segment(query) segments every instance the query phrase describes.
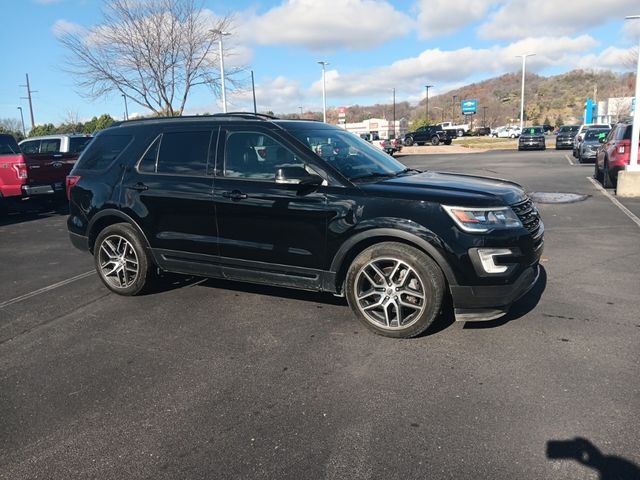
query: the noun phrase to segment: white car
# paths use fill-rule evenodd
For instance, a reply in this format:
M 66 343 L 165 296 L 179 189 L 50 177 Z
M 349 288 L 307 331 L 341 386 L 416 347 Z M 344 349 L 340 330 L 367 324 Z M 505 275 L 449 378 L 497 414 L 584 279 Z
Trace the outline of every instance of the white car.
M 516 138 L 520 136 L 521 132 L 519 127 L 513 127 L 503 126 L 497 128 L 491 132 L 491 136 L 499 138 Z

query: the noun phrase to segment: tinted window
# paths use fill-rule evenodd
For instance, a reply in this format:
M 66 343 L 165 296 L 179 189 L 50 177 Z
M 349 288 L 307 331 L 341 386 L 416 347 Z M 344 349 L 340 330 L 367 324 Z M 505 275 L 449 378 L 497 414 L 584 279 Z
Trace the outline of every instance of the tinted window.
M 624 133 L 623 139 L 627 140 L 631 140 L 632 132 L 632 125 L 625 126 L 627 127 L 623 129 Z
M 15 154 L 20 153 L 20 149 L 16 141 L 12 136 L 6 135 L 0 135 L 0 155 Z
M 530 135 L 542 135 L 543 133 L 543 128 L 541 127 L 530 127 L 524 129 L 523 134 Z
M 574 133 L 578 131 L 579 127 L 580 126 L 562 126 L 559 131 L 559 133 Z
M 93 137 L 73 137 L 69 139 L 69 153 L 80 153 L 91 140 Z
M 207 161 L 211 136 L 211 131 L 191 131 L 187 132 L 176 132 L 164 133 L 161 138 L 156 170 L 157 173 L 186 175 L 206 175 L 207 169 Z
M 602 134 L 602 138 L 604 138 L 609 131 L 608 129 L 591 130 L 591 129 L 586 132 L 585 136 L 585 140 L 595 140 L 599 139 Z
M 274 181 L 277 168 L 292 166 L 305 167 L 304 162 L 298 158 L 290 149 L 270 136 L 257 132 L 233 132 L 228 134 L 225 152 L 225 159 L 224 176 L 231 177 L 257 179 Z
M 98 136 L 91 142 L 78 161 L 77 170 L 103 170 L 110 166 L 131 141 L 132 135 L 117 135 L 103 134 Z
M 26 154 L 34 154 L 39 152 L 40 142 L 40 140 L 32 140 L 34 141 L 29 141 L 25 142 L 20 145 L 21 150 Z
M 615 138 L 616 140 L 629 139 L 631 138 L 631 125 L 618 125 L 616 128 Z M 626 131 L 629 130 L 629 134 L 627 136 Z
M 56 153 L 60 152 L 60 147 L 61 139 L 42 139 L 40 147 L 40 153 Z

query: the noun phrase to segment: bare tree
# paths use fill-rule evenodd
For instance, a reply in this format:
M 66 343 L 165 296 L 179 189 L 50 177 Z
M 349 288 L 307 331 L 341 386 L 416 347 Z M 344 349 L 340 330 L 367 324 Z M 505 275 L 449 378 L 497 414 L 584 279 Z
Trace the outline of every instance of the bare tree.
M 219 60 L 217 50 L 218 32 L 229 31 L 232 21 L 230 17 L 214 19 L 204 13 L 194 0 L 105 0 L 103 23 L 85 31 L 70 30 L 60 36 L 60 41 L 69 50 L 69 71 L 76 76 L 78 86 L 93 98 L 114 94 L 124 95 L 132 101 L 158 115 L 181 115 L 193 86 L 205 85 L 218 95 L 219 89 Z M 227 73 L 232 86 L 234 70 Z

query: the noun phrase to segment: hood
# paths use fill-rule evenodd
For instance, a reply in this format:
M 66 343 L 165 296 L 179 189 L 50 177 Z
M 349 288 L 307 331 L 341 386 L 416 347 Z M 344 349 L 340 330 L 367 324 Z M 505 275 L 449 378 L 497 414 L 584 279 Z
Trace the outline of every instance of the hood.
M 515 204 L 524 201 L 527 197 L 522 187 L 516 183 L 500 179 L 453 173 L 427 171 L 419 174 L 402 176 L 385 179 L 372 183 L 364 183 L 359 185 L 362 190 L 372 194 L 402 198 L 431 201 L 450 205 L 473 206 L 499 206 Z

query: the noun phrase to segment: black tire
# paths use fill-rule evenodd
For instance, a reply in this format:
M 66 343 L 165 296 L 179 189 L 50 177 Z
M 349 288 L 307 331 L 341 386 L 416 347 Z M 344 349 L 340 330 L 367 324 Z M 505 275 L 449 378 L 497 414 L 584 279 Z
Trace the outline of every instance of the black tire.
M 450 139 L 446 140 L 445 143 L 444 141 L 445 145 L 450 145 L 452 144 L 452 140 Z
M 124 223 L 119 223 L 108 226 L 99 233 L 94 244 L 94 262 L 98 275 L 107 288 L 117 294 L 127 296 L 132 296 L 140 294 L 151 285 L 156 269 L 138 233 L 131 225 Z M 109 276 L 109 269 L 116 274 Z M 135 273 L 131 272 L 135 261 Z
M 465 133 L 463 129 L 462 131 L 461 129 L 457 131 L 456 134 L 459 137 L 463 137 Z
M 518 149 L 518 151 L 522 151 L 523 150 L 522 147 L 519 146 Z
M 412 338 L 424 332 L 437 318 L 441 311 L 445 287 L 444 275 L 434 260 L 419 250 L 404 244 L 392 242 L 385 242 L 368 247 L 356 257 L 349 268 L 345 281 L 345 291 L 347 300 L 352 310 L 366 328 L 377 334 L 394 338 Z M 367 286 L 368 290 L 362 295 L 360 290 Z M 383 310 L 385 319 L 375 310 Z M 377 270 L 373 269 L 372 264 L 377 266 Z M 392 305 L 394 312 L 389 313 Z M 384 276 L 375 273 L 382 272 Z
M 604 169 L 602 173 L 603 178 L 602 179 L 602 184 L 604 188 L 613 188 L 614 184 L 610 176 L 610 174 L 607 162 L 605 160 Z
M 601 170 L 598 167 L 597 158 L 596 161 L 594 169 L 594 177 L 598 182 L 603 183 L 603 174 Z
M 439 137 L 436 135 L 434 135 L 431 139 L 431 143 L 434 147 L 435 146 L 439 145 L 440 141 Z
M 404 145 L 407 146 L 412 146 L 414 142 L 412 137 L 409 136 L 404 139 Z

